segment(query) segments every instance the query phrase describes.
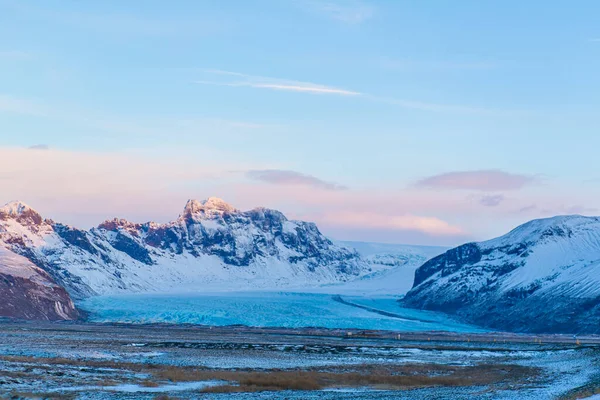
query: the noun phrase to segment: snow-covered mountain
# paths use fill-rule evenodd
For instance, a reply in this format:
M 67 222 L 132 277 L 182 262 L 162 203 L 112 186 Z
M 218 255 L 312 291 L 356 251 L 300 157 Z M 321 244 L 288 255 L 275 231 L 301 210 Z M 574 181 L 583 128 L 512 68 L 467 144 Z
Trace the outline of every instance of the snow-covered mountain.
M 0 246 L 25 257 L 44 270 L 75 297 L 122 292 L 233 290 L 306 286 L 345 281 L 368 272 L 370 267 L 355 251 L 336 245 L 321 234 L 315 224 L 301 221 L 291 221 L 278 211 L 261 208 L 243 212 L 215 197 L 204 201 L 189 200 L 179 218 L 172 222 L 161 224 L 151 222 L 140 224 L 120 219 L 109 220 L 88 231 L 78 229 L 46 219 L 26 204 L 19 202 L 10 203 L 0 209 Z
M 338 241 L 337 243 L 346 247 L 354 249 L 365 259 L 375 266 L 379 265 L 386 269 L 386 267 L 407 266 L 413 266 L 418 267 L 431 258 L 437 256 L 449 249 L 447 247 L 437 246 L 411 245 L 369 242 L 351 241 Z
M 518 227 L 503 237 L 480 243 L 469 243 L 453 249 L 429 261 L 417 269 L 413 288 L 406 295 L 402 303 L 410 307 L 454 313 L 473 323 L 502 330 L 539 332 L 573 332 L 600 333 L 600 218 L 577 216 L 559 216 L 552 218 L 535 220 Z
M 0 247 L 0 316 L 23 319 L 58 320 L 75 320 L 79 315 L 67 292 L 53 281 L 49 275 L 25 258 Z
M 437 246 L 424 246 L 351 241 L 340 241 L 336 243 L 358 251 L 362 258 L 371 265 L 371 272 L 351 281 L 343 283 L 328 285 L 322 291 L 340 294 L 371 295 L 401 295 L 411 289 L 414 279 L 415 270 L 429 259 L 445 252 L 449 248 Z

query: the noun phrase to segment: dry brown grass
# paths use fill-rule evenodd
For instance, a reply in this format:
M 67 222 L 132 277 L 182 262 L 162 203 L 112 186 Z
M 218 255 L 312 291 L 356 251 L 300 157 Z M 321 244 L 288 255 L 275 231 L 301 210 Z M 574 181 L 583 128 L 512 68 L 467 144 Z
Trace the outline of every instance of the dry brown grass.
M 204 389 L 204 392 L 221 393 L 291 390 L 316 390 L 334 387 L 368 387 L 392 390 L 401 390 L 424 387 L 447 386 L 486 386 L 490 387 L 508 383 L 515 384 L 522 384 L 530 378 L 538 375 L 540 371 L 535 368 L 501 364 L 486 364 L 475 366 L 453 366 L 432 364 L 332 366 L 299 370 L 214 370 L 206 368 L 140 364 L 93 360 L 79 360 L 60 358 L 44 358 L 1 356 L 2 360 L 20 363 L 27 363 L 112 368 L 120 370 L 151 374 L 153 378 L 139 383 L 144 386 L 156 387 L 167 381 L 176 382 L 218 380 L 229 384 Z
M 471 367 L 459 367 L 439 366 L 425 371 L 426 366 L 419 366 L 420 371 L 411 370 L 411 366 L 392 366 L 388 367 L 374 366 L 364 366 L 364 370 L 360 372 L 348 372 L 340 371 L 336 372 L 310 371 L 288 371 L 234 372 L 234 376 L 227 376 L 226 381 L 238 383 L 235 385 L 229 385 L 206 388 L 204 392 L 219 393 L 267 391 L 288 390 L 317 390 L 334 387 L 368 387 L 391 390 L 402 390 L 416 388 L 442 386 L 480 386 L 496 385 L 508 382 L 520 382 L 538 372 L 530 368 L 514 365 L 483 365 Z M 216 375 L 213 379 L 219 379 Z
M 239 379 L 239 385 L 243 387 L 270 388 L 267 390 L 318 390 L 324 387 L 323 383 L 319 381 L 319 377 L 317 372 L 292 371 L 285 371 L 281 372 L 273 372 L 269 373 L 259 372 L 250 373 L 245 375 Z
M 147 387 L 158 387 L 161 385 L 155 381 L 147 380 L 139 383 L 140 386 Z

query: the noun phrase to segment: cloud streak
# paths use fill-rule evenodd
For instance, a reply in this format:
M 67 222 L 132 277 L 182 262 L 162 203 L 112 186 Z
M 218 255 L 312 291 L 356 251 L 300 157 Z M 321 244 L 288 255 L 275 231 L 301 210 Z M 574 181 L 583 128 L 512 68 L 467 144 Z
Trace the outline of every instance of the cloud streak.
M 325 181 L 313 176 L 294 171 L 286 170 L 271 169 L 267 170 L 251 170 L 246 172 L 246 176 L 251 179 L 275 185 L 294 185 L 309 186 L 320 189 L 336 191 L 343 190 L 347 190 L 347 187 L 334 183 Z
M 379 96 L 363 92 L 315 83 L 252 75 L 237 72 L 214 69 L 201 69 L 202 72 L 209 75 L 210 79 L 194 80 L 194 84 L 233 87 L 247 87 L 261 89 L 326 95 L 349 96 L 408 109 L 436 112 L 445 112 L 467 114 L 482 114 L 499 115 L 514 114 L 516 111 L 496 110 L 479 107 L 460 105 L 444 104 Z M 225 76 L 238 78 L 234 81 L 213 79 L 217 76 Z
M 477 170 L 475 171 L 464 171 L 450 172 L 425 178 L 419 181 L 415 185 L 416 187 L 443 190 L 461 190 L 492 191 L 518 190 L 535 182 L 535 178 L 531 176 L 519 174 L 510 173 L 499 170 Z
M 347 96 L 359 96 L 361 93 L 354 91 L 308 82 L 281 79 L 220 70 L 204 70 L 204 72 L 213 75 L 220 75 L 238 77 L 239 81 L 228 81 L 224 82 L 211 80 L 198 80 L 193 83 L 197 84 L 236 87 L 246 87 L 284 91 L 301 92 L 315 94 L 327 94 Z
M 45 144 L 38 144 L 30 146 L 29 145 L 28 149 L 33 150 L 48 150 L 50 149 L 49 145 Z

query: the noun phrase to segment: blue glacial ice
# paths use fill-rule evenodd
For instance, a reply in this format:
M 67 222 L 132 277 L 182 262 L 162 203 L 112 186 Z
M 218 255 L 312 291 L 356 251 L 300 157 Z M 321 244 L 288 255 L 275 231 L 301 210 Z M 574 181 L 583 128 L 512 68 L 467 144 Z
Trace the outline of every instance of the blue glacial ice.
M 247 293 L 225 293 L 168 295 L 146 294 L 101 296 L 89 298 L 77 305 L 90 313 L 90 319 L 95 322 L 158 323 L 181 323 L 217 326 L 240 325 L 259 327 L 280 327 L 293 328 L 312 327 L 352 329 L 375 329 L 399 331 L 432 331 L 477 332 L 482 329 L 457 322 L 442 314 L 401 308 L 393 297 L 381 298 L 343 297 L 347 302 L 367 306 L 370 311 L 335 301 L 333 296 L 324 294 L 269 292 L 249 292 Z M 372 310 L 379 310 L 394 314 L 394 316 L 383 315 Z

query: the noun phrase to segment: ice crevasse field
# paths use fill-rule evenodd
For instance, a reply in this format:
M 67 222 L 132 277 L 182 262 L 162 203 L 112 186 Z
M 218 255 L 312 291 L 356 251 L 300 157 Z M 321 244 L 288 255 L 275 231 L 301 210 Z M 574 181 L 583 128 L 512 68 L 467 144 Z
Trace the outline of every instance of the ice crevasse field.
M 379 297 L 338 296 L 318 293 L 251 292 L 247 293 L 174 294 L 145 294 L 98 296 L 83 300 L 79 306 L 90 313 L 90 320 L 96 322 L 154 323 L 197 324 L 215 326 L 242 325 L 257 327 L 274 327 L 297 328 L 307 327 L 387 330 L 402 331 L 432 331 L 481 332 L 480 328 L 458 322 L 444 315 L 431 312 L 401 308 L 398 304 L 396 297 Z

